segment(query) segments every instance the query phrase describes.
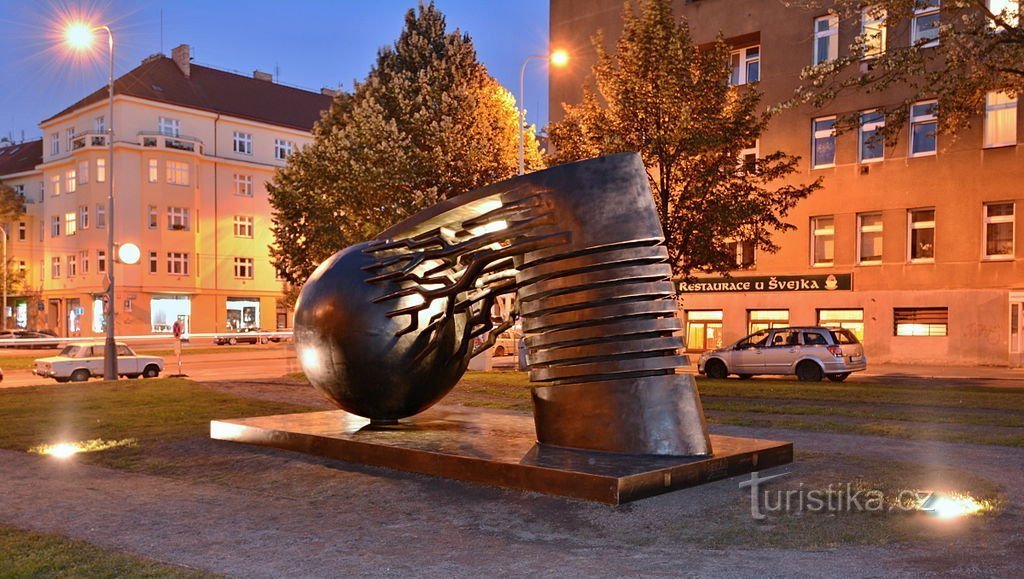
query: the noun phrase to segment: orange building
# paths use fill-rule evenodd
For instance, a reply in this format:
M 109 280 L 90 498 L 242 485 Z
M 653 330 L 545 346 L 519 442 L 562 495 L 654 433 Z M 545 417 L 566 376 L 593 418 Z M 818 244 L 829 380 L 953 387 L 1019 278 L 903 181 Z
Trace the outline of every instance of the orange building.
M 10 225 L 12 256 L 27 272 L 25 293 L 11 299 L 11 327 L 50 328 L 65 336 L 87 336 L 103 334 L 102 298 L 107 268 L 116 266 L 118 334 L 169 333 L 175 320 L 182 319 L 191 333 L 222 331 L 247 327 L 271 330 L 288 326 L 289 316 L 280 303 L 283 287 L 269 259 L 271 212 L 265 185 L 290 154 L 312 141 L 311 127 L 331 104 L 332 91 L 312 92 L 275 83 L 270 75 L 256 71 L 252 78 L 191 63 L 189 46 L 174 48 L 171 58 L 155 54 L 115 81 L 114 118 L 115 241 L 136 243 L 143 254 L 138 265 L 112 264 L 106 252 L 106 198 L 111 173 L 108 158 L 108 103 L 106 86 L 40 123 L 43 141 L 19 145 L 34 147 L 40 156 L 33 165 L 20 164 L 18 173 L 0 168 L 0 179 L 24 191 L 29 208 L 23 222 Z
M 917 102 L 895 148 L 873 143 L 869 137 L 886 121 L 874 109 L 901 101 L 898 91 L 843 96 L 821 111 L 803 107 L 777 115 L 757 145 L 759 152 L 782 150 L 803 158 L 795 181 L 808 182 L 823 176 L 824 188 L 799 204 L 787 219 L 797 230 L 777 235 L 780 252 L 754 255 L 749 247 L 737 247 L 737 268 L 730 279 L 708 279 L 681 286 L 689 350 L 696 352 L 731 342 L 759 328 L 786 325 L 823 325 L 848 327 L 862 337 L 871 362 L 1021 366 L 1024 349 L 1024 244 L 1016 244 L 1017 203 L 1024 199 L 1024 162 L 1017 100 L 1001 93 L 989 93 L 985 115 L 955 139 L 935 134 L 935 100 Z M 882 31 L 879 49 L 923 39 L 941 17 L 935 7 L 921 10 L 908 25 L 887 27 L 883 16 L 866 10 L 859 18 L 842 21 L 823 7 L 817 10 L 789 7 L 782 3 L 741 0 L 675 0 L 675 14 L 688 18 L 696 43 L 712 42 L 721 31 L 732 47 L 732 84 L 757 83 L 766 104 L 785 101 L 799 85 L 801 69 L 845 53 L 861 32 Z M 603 29 L 606 46 L 611 51 L 622 30 L 622 0 L 550 0 L 551 46 L 571 50 L 574 65 L 550 74 L 550 109 L 553 122 L 561 118 L 563 102 L 576 103 L 594 60 L 590 37 Z M 837 114 L 860 113 L 860 129 L 836 135 L 833 126 Z

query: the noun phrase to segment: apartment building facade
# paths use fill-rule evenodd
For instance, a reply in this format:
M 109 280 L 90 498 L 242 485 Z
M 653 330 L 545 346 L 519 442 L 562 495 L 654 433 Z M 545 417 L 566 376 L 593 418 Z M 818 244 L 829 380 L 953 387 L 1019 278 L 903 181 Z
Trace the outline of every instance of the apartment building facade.
M 846 94 L 819 111 L 805 106 L 778 114 L 757 144 L 758 152 L 781 150 L 802 157 L 796 181 L 808 182 L 822 176 L 824 188 L 799 204 L 787 219 L 797 229 L 776 235 L 778 253 L 753 255 L 749 247 L 737 247 L 737 269 L 727 277 L 711 277 L 679 285 L 689 351 L 697 352 L 729 343 L 762 328 L 787 325 L 824 325 L 849 328 L 861 337 L 872 362 L 1021 366 L 1024 352 L 1024 248 L 1015 235 L 1024 197 L 1024 153 L 1017 99 L 1003 93 L 989 93 L 985 114 L 955 138 L 935 134 L 937 101 L 930 99 L 916 103 L 895 147 L 870 139 L 886 120 L 875 109 L 901 101 L 898 89 L 876 93 Z M 906 26 L 886 26 L 884 15 L 867 9 L 857 19 L 841 20 L 824 8 L 812 10 L 749 0 L 676 0 L 673 11 L 689 21 L 696 43 L 712 42 L 720 32 L 732 46 L 732 84 L 757 83 L 766 104 L 782 102 L 799 86 L 801 69 L 846 53 L 858 34 L 880 32 L 877 50 L 910 41 L 937 42 L 938 0 L 918 12 Z M 550 108 L 552 122 L 562 118 L 562 103 L 577 103 L 594 58 L 590 38 L 600 29 L 610 51 L 621 33 L 623 4 L 617 0 L 551 0 L 551 46 L 572 52 L 574 66 L 550 73 Z M 859 128 L 835 134 L 836 116 L 859 113 Z M 997 9 L 1008 2 L 994 0 Z
M 183 320 L 189 332 L 220 332 L 249 328 L 275 329 L 288 326 L 289 315 L 280 304 L 283 288 L 269 259 L 271 212 L 265 185 L 290 154 L 312 141 L 311 127 L 331 104 L 331 91 L 313 92 L 278 84 L 268 74 L 257 72 L 250 77 L 192 64 L 188 45 L 173 49 L 171 58 L 157 54 L 115 81 L 113 169 L 108 158 L 109 106 L 105 87 L 40 123 L 42 131 L 41 157 L 31 173 L 16 177 L 27 198 L 25 253 L 16 255 L 28 264 L 27 284 L 33 292 L 12 299 L 13 326 L 51 329 L 64 336 L 100 335 L 104 332 L 103 299 L 108 269 L 115 267 L 117 332 L 123 335 L 169 333 L 175 320 Z M 133 265 L 113 261 L 107 253 L 107 195 L 111 174 L 115 180 L 115 243 L 134 243 L 141 249 L 141 260 Z M 14 175 L 0 175 L 0 181 L 15 183 Z M 23 250 L 13 241 L 13 251 Z

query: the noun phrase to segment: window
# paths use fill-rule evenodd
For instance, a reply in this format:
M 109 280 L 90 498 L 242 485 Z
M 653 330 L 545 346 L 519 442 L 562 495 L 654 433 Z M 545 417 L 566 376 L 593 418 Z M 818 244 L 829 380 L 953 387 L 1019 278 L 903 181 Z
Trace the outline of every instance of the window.
M 917 209 L 908 211 L 909 231 L 909 257 L 910 262 L 934 262 L 935 224 L 935 209 Z
M 786 327 L 789 325 L 789 310 L 748 310 L 748 333 L 752 333 L 773 328 Z
M 65 137 L 66 141 L 65 146 L 65 152 L 71 152 L 72 148 L 72 143 L 74 139 L 75 135 L 75 127 L 65 129 Z
M 751 240 L 747 241 L 733 241 L 728 243 L 731 252 L 735 255 L 737 267 L 743 269 L 752 267 L 756 264 L 755 255 L 755 242 Z
M 883 239 L 883 222 L 881 213 L 867 213 L 858 215 L 858 263 L 862 265 L 876 265 L 882 263 Z
M 234 236 L 242 238 L 253 238 L 253 216 L 234 216 Z
M 773 334 L 769 347 L 784 348 L 791 348 L 799 345 L 799 336 L 800 332 L 795 330 L 786 330 L 782 331 L 778 331 Z
M 52 133 L 51 136 L 51 155 L 58 155 L 60 151 L 60 138 L 59 133 Z
M 834 60 L 838 57 L 838 16 L 834 14 L 815 18 L 814 25 L 815 36 L 813 58 L 812 64 L 817 65 L 826 62 Z
M 51 217 L 51 238 L 59 236 L 61 228 L 60 223 L 60 215 L 55 215 Z
M 189 185 L 189 164 L 186 162 L 172 161 L 166 161 L 166 180 L 168 184 L 183 185 Z
M 97 269 L 98 273 L 102 273 L 106 272 L 106 255 L 105 250 L 97 250 Z
M 89 161 L 81 161 L 78 166 L 78 184 L 87 184 L 89 180 Z
M 168 217 L 168 229 L 173 230 L 189 230 L 189 208 L 168 207 L 167 215 Z
M 829 266 L 833 264 L 834 260 L 834 217 L 830 216 L 824 216 L 822 217 L 816 217 L 811 219 L 812 240 L 812 264 L 816 266 Z
M 189 275 L 189 253 L 169 252 L 167 254 L 167 273 L 177 275 Z
M 104 116 L 99 116 L 94 119 L 94 132 L 102 134 L 106 133 L 106 124 Z
M 106 159 L 96 159 L 96 178 L 97 182 L 106 182 Z
M 989 92 L 986 96 L 986 103 L 984 127 L 984 147 L 997 147 L 1017 144 L 1017 99 L 1004 92 Z
M 234 191 L 236 195 L 253 197 L 253 179 L 251 175 L 246 175 L 234 174 Z
M 248 155 L 252 155 L 252 146 L 253 142 L 251 134 L 235 131 L 233 134 L 233 151 L 237 153 Z
M 159 180 L 159 163 L 157 159 L 149 159 L 148 164 L 148 183 L 157 183 Z
M 946 336 L 948 328 L 948 307 L 930 307 L 928 308 L 894 308 L 894 336 Z
M 77 275 L 77 261 L 75 255 L 68 255 L 67 258 L 67 273 L 68 277 L 73 277 Z
M 885 22 L 887 14 L 884 7 L 876 5 L 865 8 L 862 12 L 861 25 L 861 41 L 863 49 L 863 59 L 869 59 L 876 58 L 884 53 L 886 48 L 886 27 Z
M 27 226 L 26 222 L 19 222 L 18 227 L 18 241 L 27 241 Z
M 77 232 L 77 213 L 73 211 L 65 214 L 65 236 L 74 236 Z
M 984 205 L 984 234 L 985 238 L 984 255 L 985 259 L 1012 259 L 1014 255 L 1015 227 L 1015 207 L 1013 202 L 1003 202 L 999 203 L 988 203 Z
M 106 228 L 105 215 L 105 208 L 104 204 L 97 204 L 96 209 L 96 228 Z
M 864 337 L 864 313 L 862 309 L 819 309 L 817 312 L 818 326 L 834 329 L 845 329 L 850 331 L 856 336 L 858 340 L 863 341 Z
M 911 40 L 913 45 L 919 47 L 933 47 L 939 45 L 940 7 L 940 0 L 917 0 L 912 23 L 912 35 Z
M 732 51 L 730 55 L 730 64 L 731 68 L 730 79 L 730 84 L 735 85 L 740 85 L 758 82 L 760 78 L 760 59 L 759 46 L 753 46 L 743 49 Z
M 987 0 L 988 10 L 998 17 L 1002 18 L 1006 25 L 1012 28 L 1016 28 L 1019 24 L 1020 12 L 1020 4 L 1019 0 Z M 992 21 L 991 26 L 999 31 L 1005 30 L 1006 26 Z
M 51 257 L 51 276 L 54 280 L 61 277 L 61 257 Z
M 244 258 L 236 257 L 234 260 L 234 277 L 244 279 L 253 279 L 253 258 Z
M 911 133 L 910 152 L 912 157 L 935 155 L 937 148 L 937 100 L 915 103 L 911 108 L 910 129 Z
M 51 196 L 59 196 L 61 193 L 61 175 L 53 175 L 51 178 Z
M 686 318 L 686 347 L 688 351 L 701 351 L 717 349 L 723 347 L 723 314 L 722 310 L 703 311 L 699 310 L 688 310 L 685 312 Z
M 149 252 L 149 274 L 156 274 L 158 271 L 158 256 L 157 252 Z
M 65 177 L 66 185 L 66 192 L 69 193 L 75 192 L 77 189 L 77 174 L 75 169 L 71 169 L 66 171 Z
M 158 122 L 158 130 L 161 135 L 176 137 L 180 137 L 180 121 L 177 119 L 163 117 L 159 117 Z
M 89 212 L 89 207 L 84 205 L 78 207 L 79 227 L 81 229 L 88 229 L 90 225 Z
M 84 276 L 84 274 L 88 274 L 90 269 L 89 262 L 89 251 L 79 251 L 79 259 L 81 266 L 81 272 Z
M 759 140 L 756 140 L 752 143 L 748 143 L 740 152 L 739 158 L 741 171 L 752 172 L 756 170 L 757 162 L 759 155 Z
M 883 114 L 877 111 L 870 111 L 860 114 L 859 147 L 860 163 L 869 162 L 882 160 L 884 155 L 884 141 L 881 131 L 885 124 Z
M 158 210 L 157 206 L 151 205 L 148 208 L 148 225 L 147 223 L 149 229 L 154 229 L 158 228 Z
M 835 165 L 836 147 L 836 116 L 813 119 L 813 144 L 812 159 L 814 168 L 830 167 Z
M 279 139 L 275 139 L 274 149 L 275 153 L 274 154 L 276 159 L 280 160 L 284 160 L 292 154 L 294 145 L 292 142 Z

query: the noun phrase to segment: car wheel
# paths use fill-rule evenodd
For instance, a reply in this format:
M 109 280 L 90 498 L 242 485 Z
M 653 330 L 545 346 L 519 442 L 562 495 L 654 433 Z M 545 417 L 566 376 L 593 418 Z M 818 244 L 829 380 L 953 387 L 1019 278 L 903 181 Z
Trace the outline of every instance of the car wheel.
M 722 361 L 715 359 L 711 359 L 705 365 L 705 373 L 709 379 L 725 379 L 728 375 L 728 371 L 725 365 Z
M 810 361 L 806 361 L 799 363 L 796 369 L 796 375 L 799 381 L 803 381 L 816 382 L 821 380 L 824 374 L 820 366 Z
M 850 373 L 841 373 L 837 374 L 830 374 L 826 376 L 830 381 L 838 383 L 845 381 L 845 379 L 849 377 Z
M 142 376 L 145 378 L 155 378 L 159 376 L 159 367 L 155 365 L 148 365 L 144 370 Z
M 237 345 L 238 341 L 237 338 L 233 337 L 232 337 L 228 340 L 228 344 L 231 345 Z
M 70 379 L 71 378 L 65 377 L 55 377 L 56 382 L 61 383 L 67 383 Z
M 90 374 L 88 370 L 84 369 L 78 369 L 73 372 L 70 377 L 70 381 L 75 382 L 85 382 L 89 380 Z
M 751 374 L 739 374 L 738 376 L 740 380 L 748 380 L 752 378 L 754 376 Z
M 260 344 L 267 344 L 269 340 L 265 337 L 261 337 L 259 341 Z

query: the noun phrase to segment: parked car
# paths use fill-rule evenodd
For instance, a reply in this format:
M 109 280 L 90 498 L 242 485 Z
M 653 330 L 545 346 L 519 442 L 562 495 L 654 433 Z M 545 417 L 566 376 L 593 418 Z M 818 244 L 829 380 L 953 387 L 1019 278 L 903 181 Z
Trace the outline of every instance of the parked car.
M 834 382 L 842 382 L 853 372 L 866 370 L 867 362 L 862 345 L 853 333 L 845 329 L 833 329 L 821 327 L 789 327 L 758 331 L 727 347 L 703 353 L 698 360 L 698 372 L 711 378 L 724 379 L 730 374 L 736 374 L 742 379 L 764 374 L 795 375 L 802 381 L 820 381 L 824 376 Z
M 13 342 L 0 343 L 0 347 L 9 348 L 24 348 L 31 349 L 38 348 L 42 349 L 51 348 L 56 348 L 60 346 L 60 340 L 53 334 L 49 332 L 22 330 L 14 330 L 0 333 L 0 340 L 26 340 L 22 343 Z
M 263 335 L 258 335 L 262 330 L 258 328 L 243 328 L 234 333 L 221 334 L 214 337 L 214 343 L 218 345 L 228 344 L 233 345 L 242 343 L 253 344 L 265 344 L 269 341 L 279 342 L 281 338 L 277 336 L 270 337 Z
M 66 382 L 70 381 L 81 382 L 87 381 L 91 376 L 104 376 L 104 342 L 99 341 L 67 345 L 58 355 L 35 360 L 33 373 L 40 376 L 53 378 L 58 382 Z M 117 357 L 118 375 L 130 378 L 156 378 L 164 368 L 164 360 L 159 357 L 138 355 L 124 343 L 117 343 Z

